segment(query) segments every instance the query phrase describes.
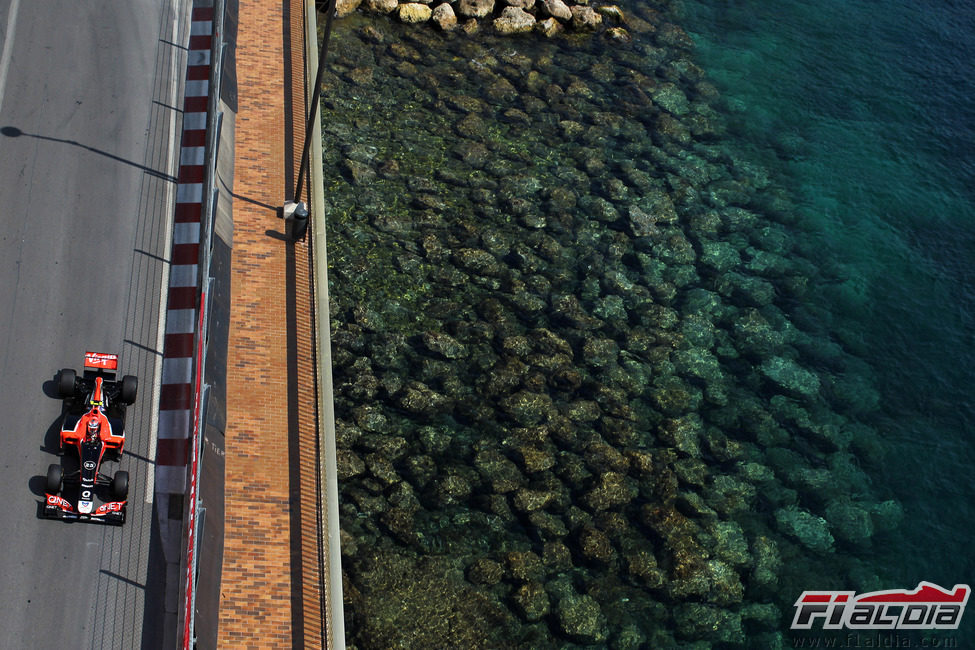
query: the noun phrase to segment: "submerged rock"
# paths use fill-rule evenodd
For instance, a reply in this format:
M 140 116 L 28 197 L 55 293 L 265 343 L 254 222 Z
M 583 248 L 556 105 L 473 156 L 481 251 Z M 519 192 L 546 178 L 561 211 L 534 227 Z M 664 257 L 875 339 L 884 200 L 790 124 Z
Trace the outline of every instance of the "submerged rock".
M 557 618 L 560 631 L 567 636 L 577 642 L 587 644 L 602 644 L 608 639 L 609 632 L 606 620 L 597 602 L 590 595 L 581 595 L 573 593 L 560 599 L 557 604 L 555 613 Z
M 594 30 L 602 24 L 602 16 L 591 7 L 580 5 L 572 5 L 571 10 L 572 16 L 571 23 L 574 28 L 584 30 Z
M 522 585 L 515 590 L 511 597 L 516 609 L 523 619 L 529 622 L 538 622 L 550 612 L 550 601 L 544 586 L 536 582 L 529 582 Z
M 781 532 L 794 538 L 806 547 L 819 553 L 825 553 L 832 552 L 834 540 L 826 520 L 796 506 L 776 510 L 775 515 L 776 523 Z
M 762 363 L 759 370 L 777 386 L 796 396 L 811 397 L 817 395 L 820 389 L 820 381 L 817 375 L 803 368 L 793 360 L 783 357 L 774 357 Z

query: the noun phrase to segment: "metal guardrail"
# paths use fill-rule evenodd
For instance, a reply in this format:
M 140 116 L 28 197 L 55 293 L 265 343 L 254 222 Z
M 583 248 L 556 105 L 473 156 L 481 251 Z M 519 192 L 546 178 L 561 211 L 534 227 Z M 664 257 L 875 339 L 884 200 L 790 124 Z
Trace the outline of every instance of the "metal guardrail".
M 319 527 L 321 580 L 323 595 L 323 620 L 325 624 L 326 646 L 329 650 L 345 650 L 345 638 L 338 497 L 330 331 L 330 319 L 328 286 L 321 119 L 319 111 L 321 74 L 316 74 L 316 87 L 308 91 L 309 103 L 308 139 L 311 148 L 308 178 L 311 220 L 311 243 L 314 268 L 314 282 L 318 384 L 319 449 L 318 470 L 320 491 L 318 519 Z M 313 70 L 323 70 L 329 37 L 335 14 L 335 0 L 327 0 L 326 8 L 325 40 L 319 54 L 315 0 L 305 0 L 306 81 L 311 82 Z

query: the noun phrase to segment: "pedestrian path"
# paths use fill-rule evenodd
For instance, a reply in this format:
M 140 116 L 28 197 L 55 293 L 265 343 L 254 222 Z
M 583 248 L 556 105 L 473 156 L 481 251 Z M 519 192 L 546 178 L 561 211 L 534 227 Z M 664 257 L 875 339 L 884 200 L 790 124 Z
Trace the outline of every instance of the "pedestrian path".
M 230 332 L 227 367 L 226 514 L 219 621 L 219 648 L 324 648 L 321 574 L 318 545 L 317 455 L 313 301 L 308 243 L 289 241 L 277 210 L 293 190 L 304 130 L 303 1 L 250 0 L 239 4 L 236 65 L 239 98 L 236 118 Z

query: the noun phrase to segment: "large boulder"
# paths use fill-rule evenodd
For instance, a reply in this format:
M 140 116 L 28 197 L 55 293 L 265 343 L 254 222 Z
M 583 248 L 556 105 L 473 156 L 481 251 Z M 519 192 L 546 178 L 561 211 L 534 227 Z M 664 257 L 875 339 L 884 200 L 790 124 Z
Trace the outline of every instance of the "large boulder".
M 445 2 L 439 5 L 433 10 L 432 16 L 432 20 L 441 30 L 448 31 L 455 28 L 457 24 L 457 18 L 455 13 L 450 4 Z
M 571 23 L 574 28 L 581 30 L 594 30 L 600 26 L 602 22 L 602 16 L 589 6 L 576 5 L 571 8 L 572 18 Z
M 336 17 L 343 17 L 351 14 L 359 7 L 363 0 L 336 0 Z
M 481 18 L 490 15 L 494 9 L 495 0 L 460 0 L 457 4 L 457 13 L 461 16 L 467 18 Z
M 567 4 L 562 0 L 541 0 L 541 8 L 545 14 L 563 21 L 568 21 L 572 19 L 572 12 Z
M 398 0 L 363 0 L 362 7 L 366 11 L 371 13 L 384 14 L 389 14 L 396 10 L 398 4 Z
M 415 23 L 426 22 L 431 18 L 432 12 L 431 8 L 425 4 L 412 2 L 400 4 L 398 8 L 398 16 L 401 21 L 407 23 Z
M 518 7 L 509 6 L 504 9 L 499 17 L 494 20 L 494 27 L 497 32 L 505 35 L 509 34 L 530 32 L 533 28 L 536 22 L 534 17 L 523 9 Z

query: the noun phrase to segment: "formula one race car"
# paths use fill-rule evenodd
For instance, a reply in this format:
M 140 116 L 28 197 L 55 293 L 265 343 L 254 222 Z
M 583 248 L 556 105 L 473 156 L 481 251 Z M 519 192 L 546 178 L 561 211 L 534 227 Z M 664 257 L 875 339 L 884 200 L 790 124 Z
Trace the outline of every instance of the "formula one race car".
M 78 377 L 73 369 L 62 369 L 57 375 L 57 389 L 64 406 L 60 437 L 61 455 L 67 448 L 74 451 L 65 456 L 65 464 L 51 464 L 47 471 L 44 516 L 49 518 L 90 521 L 120 525 L 125 522 L 128 487 L 128 472 L 118 470 L 111 478 L 100 472 L 102 460 L 120 461 L 125 440 L 125 408 L 135 402 L 138 386 L 137 377 L 127 375 L 116 381 L 118 355 L 86 352 L 83 377 Z M 73 468 L 76 456 L 78 469 Z

